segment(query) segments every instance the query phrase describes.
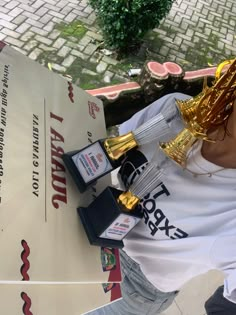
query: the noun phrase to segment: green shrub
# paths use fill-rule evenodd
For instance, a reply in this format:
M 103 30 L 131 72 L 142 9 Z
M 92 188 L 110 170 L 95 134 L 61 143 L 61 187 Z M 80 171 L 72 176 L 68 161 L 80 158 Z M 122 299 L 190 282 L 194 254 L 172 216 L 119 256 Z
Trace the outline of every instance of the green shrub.
M 160 20 L 166 16 L 175 0 L 89 0 L 92 7 L 94 8 L 97 15 L 99 24 L 102 30 L 105 42 L 111 47 L 123 51 L 128 50 L 131 46 L 140 42 L 147 31 L 159 26 Z

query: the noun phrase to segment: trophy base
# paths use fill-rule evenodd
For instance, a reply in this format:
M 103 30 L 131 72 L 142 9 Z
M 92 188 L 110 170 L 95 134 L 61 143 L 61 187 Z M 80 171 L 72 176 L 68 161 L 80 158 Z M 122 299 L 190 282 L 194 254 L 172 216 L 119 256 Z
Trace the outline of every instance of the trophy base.
M 77 151 L 73 151 L 62 155 L 62 159 L 75 183 L 77 187 L 81 193 L 85 192 L 89 187 L 96 183 L 96 181 L 95 181 L 91 184 L 86 184 L 75 165 L 72 159 L 72 156 L 80 151 L 78 151 L 77 149 Z
M 79 215 L 85 231 L 87 235 L 89 241 L 91 245 L 94 245 L 102 247 L 119 248 L 123 248 L 124 246 L 123 241 L 108 239 L 102 238 L 97 236 L 93 227 L 93 226 L 90 221 L 90 217 L 89 219 L 87 208 L 81 207 L 80 206 L 77 210 Z

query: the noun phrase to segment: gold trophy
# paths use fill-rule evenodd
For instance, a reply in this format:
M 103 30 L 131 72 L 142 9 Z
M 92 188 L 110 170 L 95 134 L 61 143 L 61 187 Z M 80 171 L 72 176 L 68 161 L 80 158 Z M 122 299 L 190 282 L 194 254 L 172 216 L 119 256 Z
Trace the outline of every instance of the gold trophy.
M 145 168 L 134 182 L 132 183 L 127 191 L 123 192 L 117 189 L 110 187 L 108 187 L 86 208 L 81 207 L 77 209 L 86 232 L 88 238 L 91 244 L 105 247 L 122 248 L 123 246 L 123 238 L 139 223 L 143 216 L 142 210 L 138 206 L 140 202 L 145 196 L 156 188 L 160 183 L 164 172 L 169 169 L 170 164 L 173 164 L 173 161 L 166 157 L 158 148 L 156 154 L 151 162 L 149 162 Z
M 66 153 L 62 156 L 63 160 L 76 184 L 81 193 L 83 192 L 97 180 L 111 171 L 120 166 L 122 158 L 128 151 L 150 142 L 168 141 L 182 129 L 182 118 L 177 106 L 174 105 L 168 108 L 143 124 L 133 131 L 121 136 L 99 140 L 92 144 L 82 149 Z
M 211 87 L 204 87 L 203 91 L 198 96 L 186 101 L 177 101 L 177 106 L 178 106 L 184 121 L 185 127 L 174 139 L 168 142 L 164 142 L 160 143 L 160 148 L 164 151 L 166 155 L 173 159 L 176 163 L 184 167 L 186 166 L 186 159 L 187 153 L 193 144 L 199 139 L 206 141 L 213 141 L 207 137 L 207 131 L 224 123 L 232 112 L 232 107 L 236 97 L 236 59 L 225 61 L 218 66 L 216 72 L 216 77 L 214 85 Z M 221 74 L 224 67 L 230 63 L 229 69 L 222 75 Z

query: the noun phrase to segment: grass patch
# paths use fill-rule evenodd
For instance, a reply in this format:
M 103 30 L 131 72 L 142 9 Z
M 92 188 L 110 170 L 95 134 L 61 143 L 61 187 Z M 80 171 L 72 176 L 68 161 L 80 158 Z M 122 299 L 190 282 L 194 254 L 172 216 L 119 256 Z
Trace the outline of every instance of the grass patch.
M 60 36 L 66 39 L 69 37 L 74 37 L 78 39 L 80 39 L 84 36 L 87 31 L 87 29 L 81 21 L 77 20 L 69 24 L 67 24 L 63 22 L 59 24 L 56 25 L 55 28 L 62 32 L 61 33 Z

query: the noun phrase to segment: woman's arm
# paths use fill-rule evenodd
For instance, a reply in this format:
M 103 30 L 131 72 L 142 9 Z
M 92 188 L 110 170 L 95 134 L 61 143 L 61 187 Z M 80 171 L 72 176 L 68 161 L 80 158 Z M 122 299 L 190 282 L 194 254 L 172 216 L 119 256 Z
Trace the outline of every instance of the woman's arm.
M 150 105 L 141 110 L 135 114 L 128 120 L 119 126 L 119 134 L 122 135 L 136 129 L 141 125 L 152 118 L 158 114 L 164 109 L 170 106 L 174 106 L 176 101 L 174 100 L 179 99 L 183 100 L 191 98 L 191 96 L 180 93 L 173 93 L 164 96 L 154 102 Z

